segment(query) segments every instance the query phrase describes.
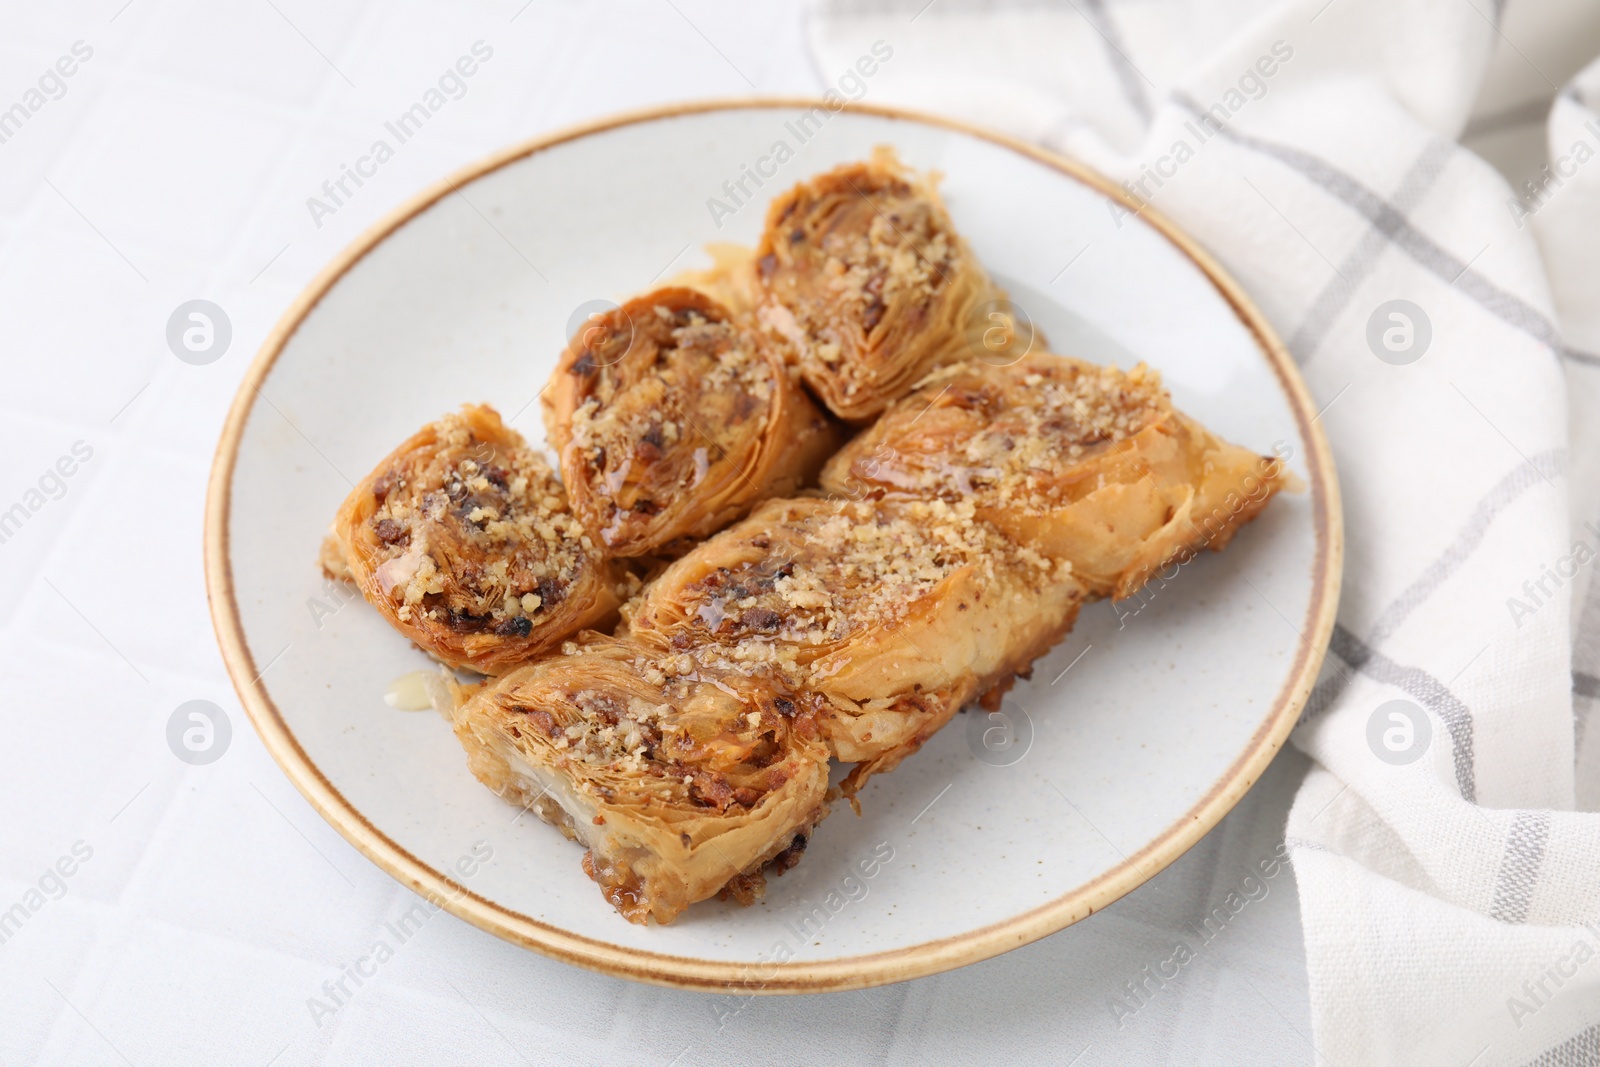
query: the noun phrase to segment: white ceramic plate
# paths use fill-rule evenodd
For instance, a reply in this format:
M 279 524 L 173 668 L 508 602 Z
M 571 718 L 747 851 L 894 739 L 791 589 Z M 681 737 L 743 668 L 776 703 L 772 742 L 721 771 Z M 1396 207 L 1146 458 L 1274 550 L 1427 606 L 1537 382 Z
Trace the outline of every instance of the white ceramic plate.
M 1066 162 L 1000 136 L 930 118 L 866 108 L 814 113 L 806 143 L 797 135 L 809 103 L 707 104 L 628 116 L 509 150 L 424 193 L 357 241 L 288 310 L 248 373 L 219 445 L 207 511 L 207 568 L 216 629 L 244 706 L 285 772 L 331 823 L 387 872 L 481 927 L 555 957 L 627 977 L 689 987 L 775 992 L 861 987 L 930 973 L 997 954 L 1062 928 L 1124 894 L 1181 854 L 1240 798 L 1282 743 L 1310 689 L 1332 625 L 1341 559 L 1337 486 L 1302 383 L 1260 314 L 1207 257 L 1152 212 L 1115 218 L 1116 188 Z M 1221 554 L 1206 554 L 1142 602 L 1085 608 L 1076 630 L 1013 691 L 1000 722 L 968 711 L 893 774 L 875 779 L 862 795 L 863 818 L 840 804 L 792 873 L 771 879 L 765 901 L 749 908 L 707 901 L 667 928 L 626 924 L 579 869 L 580 848 L 480 787 L 441 717 L 391 710 L 381 699 L 390 681 L 427 661 L 360 600 L 324 587 L 316 561 L 319 541 L 351 483 L 420 425 L 466 401 L 489 401 L 534 442 L 545 439 L 535 400 L 583 303 L 622 298 L 682 269 L 709 262 L 699 248 L 709 240 L 755 241 L 770 196 L 806 175 L 867 154 L 878 143 L 893 144 L 911 165 L 938 169 L 955 224 L 1060 352 L 1126 365 L 1142 358 L 1163 372 L 1178 405 L 1227 438 L 1265 453 L 1284 442 L 1309 492 L 1279 498 Z M 779 166 L 772 155 L 778 141 L 794 153 Z

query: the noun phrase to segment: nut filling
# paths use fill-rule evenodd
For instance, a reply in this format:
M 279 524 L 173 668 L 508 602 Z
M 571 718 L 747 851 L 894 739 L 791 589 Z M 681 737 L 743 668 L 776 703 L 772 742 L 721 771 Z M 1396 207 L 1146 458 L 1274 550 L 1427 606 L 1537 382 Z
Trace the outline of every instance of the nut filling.
M 975 516 L 971 503 L 928 500 L 862 502 L 813 498 L 770 502 L 675 563 L 623 609 L 632 639 L 661 649 L 661 663 L 683 673 L 701 669 L 773 678 L 794 691 L 822 698 L 821 725 L 835 757 L 858 765 L 844 785 L 847 794 L 914 751 L 960 708 L 1029 667 L 1073 623 L 1083 594 L 1069 564 L 1018 545 Z
M 971 355 L 966 333 L 984 302 L 1002 297 L 956 232 L 929 178 L 909 170 L 890 151 L 879 151 L 866 163 L 847 164 L 803 183 L 773 202 L 756 258 L 756 278 L 767 297 L 760 311 L 765 324 L 795 344 L 804 378 L 837 415 L 855 423 L 871 418 L 936 366 Z
M 633 324 L 632 335 L 615 333 L 590 361 L 580 359 L 567 373 L 585 377 L 585 399 L 572 416 L 572 443 L 584 460 L 600 510 L 601 535 L 607 544 L 624 539 L 630 525 L 648 521 L 685 492 L 696 488 L 715 467 L 744 458 L 749 433 L 763 422 L 782 370 L 758 355 L 758 337 L 727 320 L 715 307 L 653 305 L 643 322 Z M 647 374 L 628 373 L 637 366 L 649 369 Z
M 840 440 L 835 428 L 805 394 L 785 361 L 789 346 L 780 338 L 766 335 L 705 294 L 685 288 L 665 288 L 638 298 L 602 317 L 572 341 L 546 395 L 546 419 L 576 511 L 599 542 L 615 555 L 681 554 L 692 542 L 743 515 L 756 501 L 793 491 L 812 480 Z
M 646 645 L 589 633 L 563 646 L 563 653 L 510 673 L 468 701 L 456 715 L 456 728 L 476 775 L 508 800 L 528 806 L 588 847 L 583 866 L 610 903 L 633 922 L 671 922 L 688 904 L 726 891 L 742 898 L 760 894 L 768 862 L 780 873 L 799 859 L 797 845 L 826 813 L 827 759 L 815 713 L 817 702 L 764 680 L 698 668 L 682 673 Z
M 1141 364 L 1128 371 L 1040 352 L 1001 367 L 972 362 L 936 370 L 835 456 L 822 473 L 823 488 L 856 499 L 929 498 L 965 503 L 1012 539 L 1047 556 L 1068 561 L 1093 594 L 1121 598 L 1134 594 L 1154 572 L 1203 548 L 1220 549 L 1290 480 L 1277 457 L 1262 457 L 1220 439 L 1174 408 L 1158 374 Z
M 348 498 L 334 526 L 348 570 L 368 598 L 423 647 L 449 663 L 492 673 L 560 641 L 581 626 L 601 622 L 616 607 L 615 578 L 566 502 L 564 491 L 547 463 L 487 407 L 469 407 L 427 427 L 385 460 Z
M 774 520 L 746 532 L 732 559 L 682 587 L 676 606 L 683 624 L 673 629 L 670 642 L 676 650 L 719 645 L 730 663 L 771 663 L 791 668 L 872 628 L 891 632 L 958 571 L 969 572 L 985 584 L 994 583 L 1003 561 L 1013 560 L 1033 569 L 1041 581 L 1068 580 L 1071 569 L 1003 541 L 992 528 L 974 521 L 972 505 L 932 500 L 892 509 L 834 501 L 798 501 L 795 507 L 763 511 Z

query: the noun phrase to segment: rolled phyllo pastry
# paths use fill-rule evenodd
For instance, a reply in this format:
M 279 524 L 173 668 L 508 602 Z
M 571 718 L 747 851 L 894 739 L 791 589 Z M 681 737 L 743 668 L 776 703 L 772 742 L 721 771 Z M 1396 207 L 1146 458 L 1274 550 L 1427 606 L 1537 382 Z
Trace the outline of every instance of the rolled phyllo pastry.
M 983 352 L 968 335 L 992 326 L 983 312 L 1003 298 L 954 227 L 930 179 L 902 165 L 891 150 L 878 149 L 869 161 L 846 164 L 802 183 L 772 202 L 756 255 L 756 274 L 764 296 L 759 314 L 768 327 L 793 341 L 805 381 L 835 414 L 856 424 L 871 419 L 938 365 Z
M 1130 371 L 1039 352 L 1003 368 L 974 361 L 935 372 L 833 458 L 821 478 L 826 491 L 857 499 L 923 498 L 970 501 L 979 516 L 1047 557 L 1071 562 L 1073 576 L 1098 596 L 1126 597 L 1138 589 L 1155 570 L 1174 560 L 1184 561 L 1203 548 L 1220 549 L 1292 479 L 1280 462 L 1223 441 L 1174 408 L 1158 374 L 1141 364 Z
M 387 457 L 353 489 L 337 513 L 324 554 L 324 568 L 355 583 L 363 595 L 403 635 L 448 665 L 496 675 L 554 646 L 582 628 L 604 625 L 616 616 L 623 579 L 604 558 L 570 507 L 550 465 L 488 406 L 468 406 L 424 427 Z
M 911 754 L 961 708 L 992 691 L 996 696 L 1071 627 L 1083 596 L 1068 567 L 1009 541 L 993 527 L 974 518 L 970 504 L 932 500 L 876 503 L 806 498 L 769 502 L 671 565 L 623 611 L 632 638 L 678 654 L 680 670 L 699 662 L 719 670 L 771 673 L 799 691 L 811 691 L 824 699 L 820 722 L 833 754 L 856 765 L 847 791 Z
M 573 507 L 599 543 L 615 556 L 672 555 L 745 514 L 757 501 L 794 492 L 813 478 L 842 439 L 837 425 L 812 402 L 785 361 L 782 339 L 765 335 L 703 292 L 675 286 L 647 293 L 610 312 L 569 344 L 544 395 L 545 418 Z
M 692 903 L 725 891 L 745 904 L 759 894 L 769 862 L 781 871 L 798 862 L 814 825 L 825 815 L 829 759 L 809 700 L 761 678 L 701 669 L 682 672 L 651 648 L 590 632 L 567 645 L 565 651 L 509 673 L 477 693 L 456 711 L 455 727 L 475 775 L 504 799 L 534 812 L 588 849 L 582 865 L 611 904 L 630 921 L 669 923 Z

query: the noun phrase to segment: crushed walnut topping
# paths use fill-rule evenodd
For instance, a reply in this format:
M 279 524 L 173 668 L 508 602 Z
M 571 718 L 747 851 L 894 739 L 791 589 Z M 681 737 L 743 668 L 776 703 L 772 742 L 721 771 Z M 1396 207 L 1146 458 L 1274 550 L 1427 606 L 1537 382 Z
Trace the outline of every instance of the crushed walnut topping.
M 681 675 L 655 651 L 618 639 L 590 638 L 597 643 L 570 642 L 561 656 L 543 661 L 539 676 L 506 696 L 507 710 L 517 712 L 510 734 L 525 746 L 537 739 L 548 745 L 549 761 L 573 774 L 575 787 L 605 799 L 615 777 L 626 775 L 636 796 L 723 810 L 732 804 L 748 808 L 788 779 L 782 762 L 794 744 L 803 746 L 814 760 L 818 735 L 813 713 L 801 707 L 806 698 L 789 696 L 766 680 L 720 675 L 697 663 Z
M 705 480 L 712 468 L 725 462 L 744 463 L 763 429 L 778 388 L 781 369 L 761 353 L 762 337 L 727 317 L 725 310 L 699 295 L 676 291 L 662 294 L 647 314 L 613 311 L 622 324 L 606 332 L 607 343 L 572 368 L 582 378 L 583 400 L 571 416 L 572 444 L 586 460 L 586 478 L 603 511 L 597 517 L 603 539 L 612 545 L 627 539 Z
M 871 371 L 856 355 L 891 319 L 915 317 L 938 295 L 958 269 L 965 249 L 949 230 L 942 208 L 927 194 L 896 173 L 859 166 L 824 175 L 801 187 L 781 224 L 782 233 L 768 240 L 772 251 L 758 265 L 767 288 L 788 313 L 779 319 L 807 355 L 840 379 L 846 397 L 859 393 Z
M 674 711 L 671 704 L 650 702 L 637 696 L 621 696 L 592 689 L 582 689 L 570 695 L 571 705 L 576 714 L 553 738 L 556 747 L 572 757 L 590 764 L 611 764 L 635 773 L 643 769 L 645 761 L 654 758 L 661 741 L 661 721 Z
M 875 451 L 852 463 L 847 479 L 855 483 L 887 483 L 900 490 L 972 501 L 980 506 L 1046 502 L 1075 486 L 1069 475 L 1075 466 L 1123 441 L 1170 414 L 1172 408 L 1158 373 L 1141 364 L 1128 371 L 1049 356 L 1037 357 L 1007 368 L 975 368 L 969 364 L 950 366 L 928 375 L 915 391 L 890 410 L 872 432 Z
M 468 413 L 454 413 L 435 423 L 436 444 L 409 454 L 374 480 L 371 489 L 377 506 L 368 523 L 375 542 L 375 578 L 381 594 L 391 599 L 402 622 L 421 618 L 445 625 L 456 632 L 527 638 L 542 613 L 559 603 L 593 558 L 594 546 L 568 505 L 563 490 L 547 462 L 518 439 L 487 440 Z
M 999 565 L 1021 565 L 1038 571 L 1040 582 L 1065 578 L 1071 568 L 1003 538 L 994 528 L 975 519 L 972 503 L 934 499 L 890 506 L 823 500 L 793 501 L 784 513 L 769 511 L 745 539 L 754 552 L 731 549 L 729 557 L 747 561 L 715 569 L 676 593 L 676 607 L 685 621 L 671 636 L 684 661 L 711 658 L 713 662 L 745 669 L 767 667 L 801 685 L 804 660 L 870 627 L 891 628 L 907 617 L 959 568 L 977 567 L 985 582 L 994 582 Z

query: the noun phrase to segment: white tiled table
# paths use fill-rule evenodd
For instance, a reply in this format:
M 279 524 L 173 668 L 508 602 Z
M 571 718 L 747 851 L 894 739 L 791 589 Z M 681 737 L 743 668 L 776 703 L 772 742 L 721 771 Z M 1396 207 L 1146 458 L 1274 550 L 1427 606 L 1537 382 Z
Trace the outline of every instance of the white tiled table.
M 1286 1064 L 1312 1060 L 1298 912 L 1291 871 L 1207 945 L 1185 933 L 1275 847 L 1304 759 L 1286 754 L 1238 810 L 1175 867 L 1115 906 L 1041 943 L 954 973 L 863 993 L 757 1000 L 718 1028 L 733 999 L 632 985 L 544 960 L 440 914 L 321 1028 L 306 1004 L 414 900 L 327 827 L 279 773 L 248 726 L 221 665 L 208 621 L 200 562 L 201 511 L 210 456 L 237 379 L 271 323 L 318 268 L 365 226 L 426 183 L 502 145 L 619 109 L 691 97 L 820 91 L 793 3 L 772 17 L 743 4 L 653 0 L 622 4 L 314 3 L 298 0 L 118 0 L 41 4 L 0 4 L 0 108 L 8 107 L 79 40 L 94 54 L 0 149 L 1 511 L 20 501 L 76 442 L 91 453 L 0 546 L 0 813 L 0 911 L 22 900 L 60 856 L 93 851 L 0 945 L 0 1062 L 83 1064 L 507 1063 L 1012 1062 Z M 305 204 L 479 39 L 494 51 L 455 99 L 319 228 Z M 216 701 L 232 717 L 233 744 L 218 763 L 193 768 L 172 757 L 163 734 L 173 708 L 195 697 Z M 206 367 L 183 364 L 166 349 L 165 322 L 176 305 L 201 296 L 225 307 L 235 332 L 227 355 Z M 1118 1020 L 1108 1000 L 1184 937 L 1197 958 L 1135 1013 Z

